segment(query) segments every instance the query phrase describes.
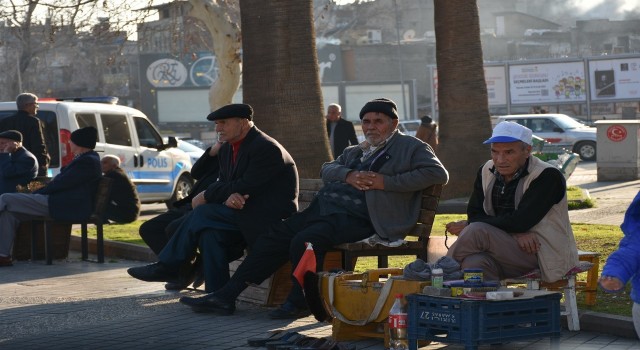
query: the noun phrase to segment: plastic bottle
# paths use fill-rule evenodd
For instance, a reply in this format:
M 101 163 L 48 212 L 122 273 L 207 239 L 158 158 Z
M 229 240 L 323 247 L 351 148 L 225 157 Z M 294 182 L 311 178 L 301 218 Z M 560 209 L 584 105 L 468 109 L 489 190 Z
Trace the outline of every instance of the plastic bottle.
M 439 288 L 443 288 L 443 270 L 440 268 L 436 268 L 431 271 L 431 286 L 434 287 Z
M 405 309 L 403 301 L 404 297 L 403 294 L 397 294 L 395 301 L 389 312 L 389 323 L 390 339 L 389 350 L 408 350 L 407 322 L 407 313 Z

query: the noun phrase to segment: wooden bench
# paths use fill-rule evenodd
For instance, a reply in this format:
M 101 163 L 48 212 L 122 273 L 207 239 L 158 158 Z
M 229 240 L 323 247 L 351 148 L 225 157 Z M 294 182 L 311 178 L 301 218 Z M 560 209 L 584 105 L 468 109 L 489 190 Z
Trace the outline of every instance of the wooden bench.
M 422 207 L 418 221 L 415 227 L 408 235 L 409 239 L 405 246 L 397 247 L 389 247 L 380 245 L 372 246 L 362 243 L 355 243 L 345 244 L 335 247 L 335 251 L 329 251 L 325 257 L 324 270 L 328 271 L 336 269 L 351 271 L 355 265 L 359 256 L 378 256 L 378 267 L 388 267 L 388 256 L 407 255 L 414 255 L 426 261 L 429 238 L 442 188 L 442 185 L 434 185 L 423 191 Z M 258 286 L 251 286 L 241 294 L 239 299 L 269 306 L 283 303 L 291 287 L 291 264 L 288 263 L 282 267 L 270 278 Z M 322 179 L 300 179 L 300 184 L 298 201 L 300 210 L 307 208 L 313 198 L 323 185 Z M 230 264 L 231 273 L 235 270 L 242 260 L 242 258 Z
M 427 262 L 427 250 L 431 231 L 439 201 L 442 189 L 442 185 L 433 185 L 422 191 L 422 203 L 419 217 L 417 223 L 407 235 L 408 238 L 406 244 L 396 247 L 390 247 L 383 245 L 371 245 L 361 242 L 342 244 L 335 247 L 336 250 L 342 253 L 342 269 L 346 271 L 353 271 L 358 257 L 375 256 L 378 258 L 378 268 L 384 268 L 388 267 L 388 256 L 413 255 Z M 301 209 L 306 208 L 317 192 L 322 188 L 323 182 L 319 179 L 300 179 L 300 187 L 299 204 Z
M 97 235 L 97 263 L 104 263 L 104 251 L 103 218 L 109 200 L 109 196 L 111 185 L 111 179 L 106 177 L 102 177 L 98 185 L 95 197 L 94 209 L 92 214 L 87 220 L 76 222 L 64 222 L 70 224 L 81 224 L 81 244 L 82 260 L 88 261 L 88 224 L 92 224 L 96 225 Z M 44 229 L 44 245 L 46 265 L 52 265 L 52 236 L 51 229 L 52 223 L 59 223 L 50 217 L 37 217 L 31 220 L 31 255 L 33 260 L 36 256 L 37 226 L 33 223 L 42 222 Z

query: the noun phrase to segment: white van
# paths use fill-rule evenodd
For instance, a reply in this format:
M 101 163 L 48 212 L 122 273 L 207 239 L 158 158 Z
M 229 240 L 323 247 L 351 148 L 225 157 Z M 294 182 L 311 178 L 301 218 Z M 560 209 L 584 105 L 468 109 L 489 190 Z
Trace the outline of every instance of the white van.
M 51 157 L 48 175 L 53 176 L 59 173 L 60 168 L 71 162 L 73 155 L 70 150 L 70 134 L 77 129 L 88 126 L 94 126 L 98 131 L 98 140 L 95 150 L 101 157 L 107 154 L 119 156 L 123 168 L 136 186 L 142 203 L 165 202 L 169 206 L 175 201 L 186 196 L 193 186 L 193 180 L 190 174 L 192 164 L 189 155 L 178 149 L 175 137 L 169 137 L 166 145 L 158 131 L 141 111 L 131 108 L 114 104 L 90 102 L 75 102 L 84 100 L 80 97 L 72 101 L 57 101 L 44 98 L 38 100 L 39 108 L 37 116 L 42 122 L 48 151 Z M 0 102 L 0 120 L 17 112 L 17 108 L 15 102 Z M 101 99 L 89 98 L 91 102 Z

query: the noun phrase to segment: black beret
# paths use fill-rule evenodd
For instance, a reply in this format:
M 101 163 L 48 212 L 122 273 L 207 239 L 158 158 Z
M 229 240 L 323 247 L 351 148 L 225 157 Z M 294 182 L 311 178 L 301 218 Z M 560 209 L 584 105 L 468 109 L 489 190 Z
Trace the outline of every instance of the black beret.
M 366 103 L 360 112 L 360 119 L 362 119 L 365 114 L 369 112 L 377 112 L 382 113 L 388 116 L 393 119 L 398 119 L 397 106 L 393 101 L 386 98 L 379 98 L 370 101 Z
M 75 145 L 86 148 L 93 149 L 95 148 L 98 136 L 97 129 L 91 126 L 80 128 L 71 133 L 70 139 Z
M 0 133 L 0 138 L 10 139 L 17 142 L 22 142 L 23 140 L 23 136 L 19 131 L 15 130 L 8 130 Z
M 229 104 L 218 109 L 208 115 L 207 118 L 208 120 L 212 121 L 231 118 L 237 117 L 238 118 L 245 118 L 252 121 L 253 111 L 251 106 L 247 104 Z

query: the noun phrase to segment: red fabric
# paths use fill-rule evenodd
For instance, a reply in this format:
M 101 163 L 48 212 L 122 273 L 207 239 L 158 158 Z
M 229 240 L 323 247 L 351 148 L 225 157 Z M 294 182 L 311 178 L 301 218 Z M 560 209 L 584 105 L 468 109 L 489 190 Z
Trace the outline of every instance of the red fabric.
M 232 163 L 235 164 L 236 162 L 237 156 L 240 146 L 244 140 L 244 137 L 243 139 L 235 143 L 233 143 L 231 144 L 232 148 Z
M 304 287 L 304 277 L 307 272 L 316 272 L 316 259 L 314 251 L 311 242 L 306 242 L 307 247 L 302 257 L 298 263 L 293 273 L 293 275 L 297 280 L 300 286 Z

